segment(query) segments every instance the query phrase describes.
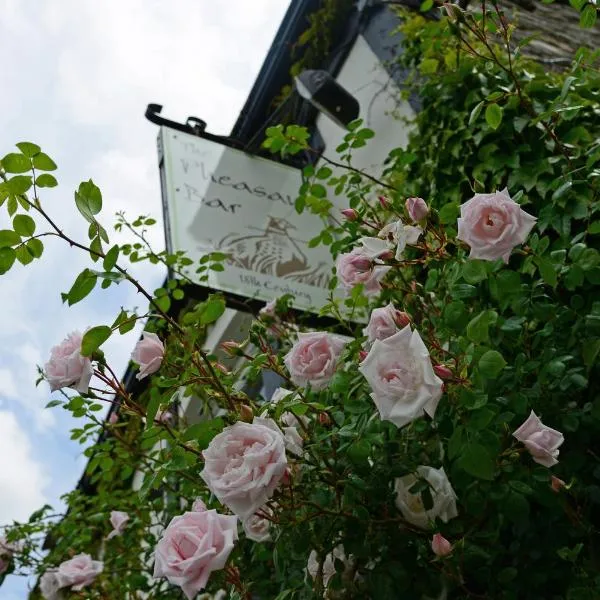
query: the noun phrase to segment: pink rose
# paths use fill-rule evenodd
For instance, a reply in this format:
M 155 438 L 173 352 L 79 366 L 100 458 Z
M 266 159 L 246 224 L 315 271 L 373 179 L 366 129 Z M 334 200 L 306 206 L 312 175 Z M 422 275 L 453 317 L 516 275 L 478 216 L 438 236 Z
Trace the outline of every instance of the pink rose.
M 551 467 L 558 463 L 559 448 L 564 441 L 564 437 L 562 433 L 549 427 L 545 426 L 532 410 L 528 418 L 512 435 L 518 440 L 523 443 L 532 456 L 535 462 L 546 467 Z
M 441 558 L 449 555 L 452 551 L 452 544 L 438 532 L 433 537 L 431 542 L 431 546 L 432 550 L 436 556 Z
M 425 201 L 422 198 L 416 197 L 406 199 L 405 207 L 410 218 L 413 222 L 419 222 L 425 219 L 429 212 L 429 208 Z
M 265 317 L 276 318 L 276 308 L 277 298 L 266 303 L 264 307 L 259 310 L 259 317 Z
M 42 596 L 45 600 L 58 600 L 60 597 L 59 590 L 60 588 L 57 576 L 57 570 L 48 570 L 41 576 L 39 585 Z
M 107 539 L 112 539 L 113 537 L 122 535 L 128 522 L 130 518 L 126 512 L 120 511 L 111 511 L 110 521 L 113 528 L 113 532 L 112 530 L 107 537 Z
M 366 328 L 363 329 L 363 334 L 367 336 L 369 342 L 373 342 L 378 339 L 383 340 L 395 334 L 398 330 L 397 321 L 399 313 L 391 303 L 384 307 L 374 309 L 371 313 L 369 322 Z
M 202 452 L 206 464 L 200 475 L 216 498 L 243 519 L 252 514 L 267 502 L 280 482 L 287 468 L 287 462 L 283 435 L 277 427 L 273 428 L 259 417 L 255 417 L 253 424 L 238 422 L 226 428 L 212 440 L 207 449 Z
M 272 510 L 266 506 L 264 506 L 257 512 L 244 519 L 242 525 L 247 538 L 256 542 L 263 542 L 271 540 L 270 530 L 271 522 L 265 515 L 268 517 L 272 517 Z
M 90 359 L 81 355 L 82 334 L 77 331 L 70 333 L 59 345 L 52 347 L 49 361 L 45 364 L 44 371 L 52 392 L 53 391 L 66 387 L 71 387 L 82 393 L 87 393 L 89 384 L 93 373 Z
M 219 514 L 214 509 L 200 512 L 188 512 L 173 518 L 165 530 L 155 549 L 154 578 L 166 577 L 170 583 L 181 587 L 186 597 L 190 600 L 196 596 L 198 592 L 204 589 L 212 572 L 224 568 L 237 538 L 237 517 Z
M 156 372 L 160 368 L 164 355 L 164 345 L 155 333 L 143 332 L 142 339 L 138 341 L 131 355 L 132 360 L 140 366 L 140 370 L 135 377 L 140 380 Z
M 471 250 L 469 258 L 488 260 L 492 261 L 501 258 L 507 263 L 514 247 L 524 242 L 531 231 L 537 219 L 521 209 L 519 205 L 513 201 L 506 189 L 490 194 L 478 194 L 461 206 L 461 216 L 458 220 L 458 233 L 457 238 L 469 245 Z
M 397 333 L 383 340 L 375 340 L 367 358 L 360 364 L 359 369 L 371 386 L 372 390 L 371 396 L 379 411 L 381 418 L 393 422 L 397 427 L 401 427 L 426 413 L 433 418 L 442 393 L 442 382 L 434 373 L 428 351 L 417 331 L 412 331 L 409 325 Z
M 56 575 L 59 588 L 70 586 L 73 591 L 79 591 L 84 587 L 92 583 L 97 576 L 103 571 L 103 561 L 92 560 L 89 554 L 81 553 L 64 562 L 59 565 Z
M 339 283 L 345 290 L 350 291 L 355 285 L 364 284 L 364 293 L 367 295 L 373 295 L 378 294 L 381 290 L 381 286 L 380 282 L 390 267 L 375 265 L 369 257 L 365 255 L 364 251 L 360 248 L 356 248 L 349 253 L 340 254 L 337 259 L 336 264 L 336 273 Z
M 304 388 L 310 385 L 313 390 L 318 391 L 326 387 L 334 374 L 343 349 L 347 341 L 340 336 L 324 332 L 298 333 L 298 340 L 285 357 L 284 362 L 290 374 L 292 382 Z

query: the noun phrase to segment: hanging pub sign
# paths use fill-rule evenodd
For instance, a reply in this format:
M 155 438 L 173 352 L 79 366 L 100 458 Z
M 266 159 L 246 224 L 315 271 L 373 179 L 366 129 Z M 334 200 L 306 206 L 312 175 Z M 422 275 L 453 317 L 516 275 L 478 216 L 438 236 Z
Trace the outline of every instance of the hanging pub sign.
M 159 143 L 162 153 L 165 219 L 168 251 L 183 251 L 196 263 L 203 256 L 216 251 L 227 255 L 223 271 L 209 271 L 208 287 L 250 298 L 268 301 L 288 293 L 294 296 L 294 306 L 299 309 L 316 311 L 326 303 L 329 295 L 328 286 L 332 271 L 333 261 L 327 247 L 308 248 L 308 241 L 322 230 L 322 222 L 318 216 L 306 213 L 298 214 L 293 206 L 301 184 L 301 174 L 298 169 L 242 152 L 215 141 L 161 126 Z M 191 266 L 188 277 L 202 285 Z

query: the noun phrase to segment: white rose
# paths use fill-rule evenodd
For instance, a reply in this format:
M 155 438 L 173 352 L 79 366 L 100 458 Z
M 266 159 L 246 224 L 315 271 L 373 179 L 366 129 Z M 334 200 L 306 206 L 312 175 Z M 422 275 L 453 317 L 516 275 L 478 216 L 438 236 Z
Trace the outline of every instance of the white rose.
M 373 342 L 378 339 L 382 340 L 392 336 L 398 331 L 396 320 L 398 311 L 395 308 L 392 303 L 384 307 L 374 309 L 371 313 L 368 325 L 363 330 L 363 334 L 367 336 L 369 342 Z
M 345 555 L 344 547 L 340 544 L 330 553 L 325 556 L 322 567 L 322 577 L 323 585 L 326 589 L 330 580 L 336 573 L 334 560 L 337 559 L 345 563 L 347 559 Z M 320 562 L 317 552 L 313 550 L 308 557 L 307 570 L 313 581 L 317 576 Z
M 397 333 L 383 340 L 375 340 L 367 356 L 359 366 L 359 370 L 365 377 L 373 389 L 371 396 L 378 409 L 382 420 L 388 420 L 401 427 L 421 416 L 426 412 L 432 418 L 442 395 L 442 380 L 435 375 L 428 351 L 417 331 L 412 331 L 409 324 Z
M 418 475 L 410 474 L 395 480 L 396 505 L 406 520 L 417 527 L 427 529 L 430 523 L 438 517 L 445 522 L 457 516 L 456 495 L 447 477 L 443 468 L 437 469 L 427 466 L 419 466 L 416 471 Z M 433 501 L 433 506 L 429 511 L 425 509 L 420 493 L 413 494 L 408 491 L 420 478 L 426 480 L 430 486 L 430 490 Z
M 423 231 L 421 227 L 409 225 L 405 225 L 401 220 L 397 220 L 383 227 L 379 232 L 378 236 L 396 246 L 395 255 L 396 260 L 400 260 L 407 245 L 411 245 L 416 244 Z

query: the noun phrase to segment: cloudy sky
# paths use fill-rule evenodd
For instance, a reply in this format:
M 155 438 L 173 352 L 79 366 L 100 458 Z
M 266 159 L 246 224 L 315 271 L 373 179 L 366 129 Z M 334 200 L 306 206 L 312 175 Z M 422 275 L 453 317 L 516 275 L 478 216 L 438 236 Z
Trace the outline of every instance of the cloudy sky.
M 0 0 L 0 55 L 3 59 L 0 105 L 1 156 L 12 151 L 14 142 L 33 141 L 57 162 L 59 186 L 40 196 L 44 207 L 74 239 L 86 240 L 85 223 L 74 208 L 73 191 L 82 180 L 93 179 L 103 192 L 104 206 L 101 222 L 111 230 L 115 211 L 124 210 L 132 218 L 145 213 L 160 219 L 151 237 L 155 246 L 162 249 L 163 237 L 155 143 L 157 128 L 143 118 L 148 102 L 164 104 L 163 115 L 182 122 L 190 114 L 204 119 L 212 133 L 228 134 L 243 104 L 289 2 L 285 0 L 171 0 L 53 0 Z M 46 383 L 35 388 L 36 365 L 45 363 L 51 347 L 72 330 L 112 322 L 121 307 L 145 306 L 127 284 L 96 291 L 83 302 L 71 308 L 62 305 L 60 297 L 90 260 L 53 238 L 46 238 L 44 258 L 25 267 L 18 265 L 0 279 L 0 454 L 3 458 L 0 473 L 0 525 L 24 518 L 46 501 L 57 505 L 59 496 L 73 488 L 85 463 L 80 446 L 68 438 L 73 422 L 62 409 L 43 409 L 51 397 Z M 138 332 L 110 341 L 104 349 L 110 362 L 122 373 Z M 27 596 L 24 579 L 8 577 L 0 593 L 3 600 L 21 600 Z M 165 274 L 155 267 L 139 266 L 133 271 L 150 290 L 159 286 Z M 10 225 L 5 207 L 0 210 L 0 230 Z

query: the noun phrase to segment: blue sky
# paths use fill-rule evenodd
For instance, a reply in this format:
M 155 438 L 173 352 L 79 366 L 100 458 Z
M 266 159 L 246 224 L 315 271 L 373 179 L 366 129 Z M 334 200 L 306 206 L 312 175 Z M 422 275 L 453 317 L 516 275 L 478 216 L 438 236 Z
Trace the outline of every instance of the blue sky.
M 170 2 L 151 0 L 63 0 L 43 3 L 36 0 L 0 0 L 0 54 L 3 58 L 0 122 L 2 156 L 13 150 L 13 143 L 29 140 L 38 144 L 57 162 L 59 187 L 45 192 L 40 198 L 47 211 L 76 239 L 86 240 L 86 226 L 74 207 L 73 193 L 80 181 L 92 178 L 103 191 L 104 205 L 102 223 L 111 231 L 116 210 L 124 210 L 131 218 L 149 213 L 160 221 L 150 236 L 156 248 L 162 248 L 163 238 L 155 144 L 157 128 L 143 118 L 147 103 L 163 103 L 165 116 L 182 121 L 190 114 L 206 120 L 210 132 L 228 134 L 248 93 L 288 4 L 287 0 L 174 0 Z M 66 247 L 61 241 L 48 238 L 44 258 L 25 267 L 17 266 L 0 278 L 0 456 L 4 457 L 0 477 L 0 525 L 25 518 L 45 501 L 57 505 L 59 496 L 73 488 L 86 464 L 79 445 L 69 440 L 69 430 L 75 423 L 60 409 L 43 409 L 51 397 L 46 383 L 35 388 L 36 365 L 46 362 L 50 348 L 75 329 L 112 322 L 121 307 L 145 306 L 139 296 L 126 284 L 94 292 L 84 302 L 69 309 L 61 303 L 60 292 L 68 290 L 77 274 L 90 262 L 85 256 Z M 109 341 L 104 350 L 117 372 L 123 372 L 139 331 Z M 21 600 L 27 596 L 25 579 L 9 577 L 0 591 L 2 600 Z M 130 270 L 151 290 L 160 284 L 165 274 L 155 267 L 140 265 Z M 5 208 L 0 209 L 0 230 L 10 225 Z

